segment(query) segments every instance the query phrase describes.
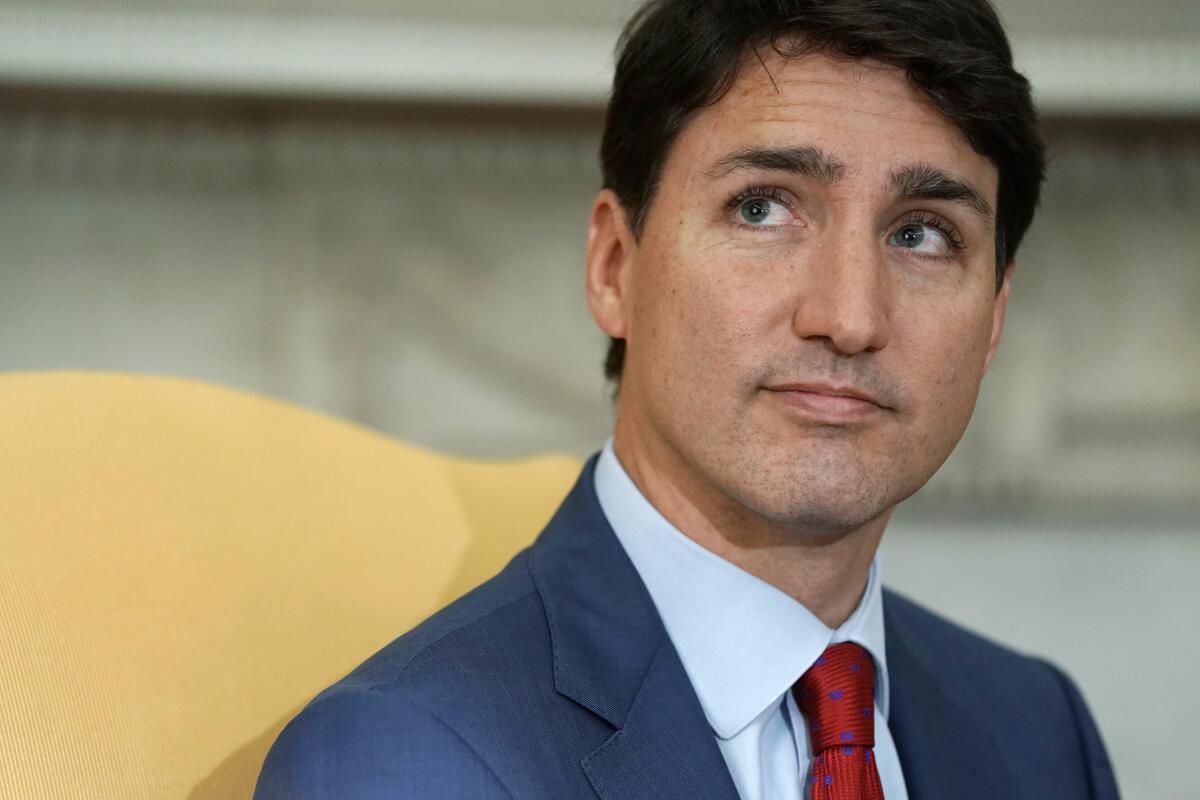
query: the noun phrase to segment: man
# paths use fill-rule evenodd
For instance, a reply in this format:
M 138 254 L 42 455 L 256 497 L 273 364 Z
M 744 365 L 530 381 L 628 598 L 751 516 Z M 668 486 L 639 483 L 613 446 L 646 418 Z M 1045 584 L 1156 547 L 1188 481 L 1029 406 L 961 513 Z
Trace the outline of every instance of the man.
M 1015 253 L 1038 200 L 1043 164 L 1034 111 L 993 10 L 982 0 L 653 0 L 633 18 L 623 39 L 602 147 L 605 186 L 594 203 L 588 235 L 586 288 L 593 318 L 613 340 L 606 371 L 619 382 L 615 435 L 591 460 L 545 532 L 497 576 L 399 639 L 312 702 L 285 730 L 266 760 L 257 798 L 656 798 L 1109 799 L 1117 796 L 1112 770 L 1080 694 L 1058 669 L 985 641 L 882 589 L 875 553 L 892 510 L 928 480 L 960 438 L 1001 335 Z

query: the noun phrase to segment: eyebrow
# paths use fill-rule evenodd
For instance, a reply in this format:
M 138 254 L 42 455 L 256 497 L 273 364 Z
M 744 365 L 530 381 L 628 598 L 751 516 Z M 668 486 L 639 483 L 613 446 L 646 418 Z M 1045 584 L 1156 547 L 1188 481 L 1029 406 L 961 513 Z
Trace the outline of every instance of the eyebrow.
M 835 157 L 815 146 L 798 146 L 785 148 L 748 148 L 737 151 L 721 159 L 706 171 L 707 178 L 717 180 L 737 171 L 766 170 L 787 172 L 814 179 L 827 184 L 834 184 L 842 178 L 845 172 L 845 165 Z M 892 193 L 899 199 L 930 199 L 960 202 L 985 219 L 993 219 L 994 211 L 981 192 L 971 184 L 929 164 L 917 164 L 899 169 L 890 176 L 889 183 Z
M 900 199 L 931 199 L 961 202 L 985 219 L 991 219 L 994 214 L 992 207 L 978 190 L 966 181 L 952 177 L 938 168 L 924 163 L 904 168 L 892 174 L 889 181 L 892 192 Z
M 836 183 L 844 175 L 845 167 L 840 161 L 816 147 L 807 146 L 784 148 L 748 148 L 733 153 L 716 162 L 706 173 L 710 179 L 719 179 L 736 171 L 749 170 L 771 170 L 788 172 L 815 179 L 828 184 Z

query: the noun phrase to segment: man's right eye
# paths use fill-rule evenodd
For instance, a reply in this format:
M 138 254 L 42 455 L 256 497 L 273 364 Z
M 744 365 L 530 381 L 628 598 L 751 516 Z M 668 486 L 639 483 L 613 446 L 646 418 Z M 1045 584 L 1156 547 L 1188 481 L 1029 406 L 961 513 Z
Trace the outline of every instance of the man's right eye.
M 726 204 L 727 219 L 740 228 L 760 230 L 765 232 L 797 224 L 798 220 L 793 213 L 790 193 L 775 187 L 765 186 L 751 186 L 729 198 Z
M 740 208 L 740 213 L 742 220 L 752 225 L 764 224 L 770 219 L 772 209 L 773 201 L 761 198 L 756 198 L 743 202 Z
M 788 207 L 779 200 L 763 196 L 754 196 L 738 200 L 735 207 L 736 221 L 740 224 L 751 227 L 764 228 L 783 226 L 791 223 L 792 215 Z

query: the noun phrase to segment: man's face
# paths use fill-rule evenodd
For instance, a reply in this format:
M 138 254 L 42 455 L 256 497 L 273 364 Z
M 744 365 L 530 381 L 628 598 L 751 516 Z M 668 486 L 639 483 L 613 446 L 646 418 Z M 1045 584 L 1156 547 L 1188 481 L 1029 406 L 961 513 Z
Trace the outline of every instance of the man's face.
M 678 486 L 700 487 L 715 513 L 745 514 L 815 531 L 848 531 L 876 518 L 922 486 L 951 452 L 969 420 L 987 363 L 999 337 L 1007 291 L 996 293 L 994 256 L 996 168 L 894 68 L 872 61 L 840 61 L 818 54 L 788 61 L 773 55 L 762 64 L 751 58 L 724 99 L 694 114 L 670 149 L 641 237 L 627 248 L 618 299 L 596 317 L 606 332 L 628 340 L 617 416 Z

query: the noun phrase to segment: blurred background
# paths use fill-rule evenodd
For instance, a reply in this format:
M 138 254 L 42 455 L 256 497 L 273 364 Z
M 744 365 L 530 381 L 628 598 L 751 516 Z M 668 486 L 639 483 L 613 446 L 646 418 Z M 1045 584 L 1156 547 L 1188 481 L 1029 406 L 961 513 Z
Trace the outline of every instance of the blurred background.
M 613 419 L 601 365 L 607 343 L 587 314 L 581 286 L 587 208 L 600 182 L 596 154 L 616 32 L 634 3 L 571 0 L 8 0 L 0 8 L 0 371 L 86 368 L 180 375 L 261 392 L 353 420 L 408 441 L 475 457 L 504 458 L 551 450 L 587 455 L 603 443 Z M 885 571 L 891 585 L 990 635 L 1061 663 L 1082 685 L 1107 739 L 1127 799 L 1200 798 L 1200 774 L 1172 744 L 1194 741 L 1200 704 L 1193 671 L 1200 658 L 1200 40 L 1200 6 L 1193 0 L 999 0 L 1021 67 L 1034 83 L 1053 160 L 1042 209 L 1022 250 L 1004 341 L 966 438 L 937 477 L 901 510 L 885 543 Z

